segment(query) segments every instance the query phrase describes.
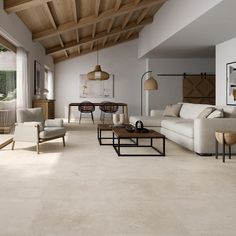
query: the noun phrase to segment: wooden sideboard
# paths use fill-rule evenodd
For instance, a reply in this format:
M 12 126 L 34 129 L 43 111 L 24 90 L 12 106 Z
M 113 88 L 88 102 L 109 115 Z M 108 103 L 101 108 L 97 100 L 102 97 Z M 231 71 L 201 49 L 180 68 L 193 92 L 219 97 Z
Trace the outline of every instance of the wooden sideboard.
M 32 101 L 32 106 L 33 108 L 42 107 L 45 120 L 46 119 L 53 119 L 55 118 L 54 105 L 55 100 L 38 99 L 36 99 Z

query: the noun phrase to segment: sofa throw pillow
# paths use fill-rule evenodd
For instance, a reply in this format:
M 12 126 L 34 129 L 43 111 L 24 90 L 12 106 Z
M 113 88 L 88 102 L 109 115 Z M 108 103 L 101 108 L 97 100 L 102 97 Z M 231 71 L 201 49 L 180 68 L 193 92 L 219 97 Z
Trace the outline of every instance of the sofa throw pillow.
M 164 111 L 163 116 L 176 117 L 178 117 L 180 112 L 180 110 L 182 106 L 182 104 L 170 104 L 172 105 L 167 105 Z
M 211 119 L 216 118 L 223 118 L 224 116 L 223 109 L 216 109 L 216 110 L 212 112 L 212 113 L 207 116 L 207 118 Z
M 199 114 L 197 118 L 206 118 L 216 109 L 213 107 L 208 107 L 206 108 Z

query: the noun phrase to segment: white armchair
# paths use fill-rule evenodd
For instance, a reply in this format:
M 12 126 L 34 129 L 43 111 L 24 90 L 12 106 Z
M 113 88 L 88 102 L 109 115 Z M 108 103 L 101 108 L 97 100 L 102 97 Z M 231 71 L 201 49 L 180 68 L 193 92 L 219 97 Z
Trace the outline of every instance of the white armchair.
M 62 138 L 63 142 L 63 146 L 65 146 L 65 139 L 64 139 L 66 132 L 63 123 L 64 122 L 60 119 L 52 119 L 46 120 L 44 121 L 42 108 L 33 108 L 29 109 L 19 110 L 17 112 L 17 122 L 15 125 L 15 130 L 13 138 L 12 150 L 14 150 L 15 143 L 16 141 L 27 142 L 32 142 L 36 143 L 37 151 L 38 155 L 39 153 L 39 143 L 45 142 L 53 139 Z

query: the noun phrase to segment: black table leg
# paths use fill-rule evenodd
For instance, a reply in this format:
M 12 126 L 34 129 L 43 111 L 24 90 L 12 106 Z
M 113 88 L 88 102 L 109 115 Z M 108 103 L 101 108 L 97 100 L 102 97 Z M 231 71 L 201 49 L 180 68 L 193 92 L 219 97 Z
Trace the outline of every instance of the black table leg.
M 223 137 L 223 162 L 225 162 L 225 141 Z
M 218 159 L 218 142 L 216 138 L 215 141 L 215 158 Z
M 231 159 L 231 145 L 229 145 L 229 159 Z

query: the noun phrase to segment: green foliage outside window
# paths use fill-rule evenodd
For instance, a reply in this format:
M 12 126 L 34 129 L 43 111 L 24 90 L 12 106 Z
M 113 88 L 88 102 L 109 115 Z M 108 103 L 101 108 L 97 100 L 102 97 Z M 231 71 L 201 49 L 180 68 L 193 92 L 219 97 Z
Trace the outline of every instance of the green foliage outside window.
M 12 100 L 16 98 L 16 71 L 0 71 L 0 100 L 3 101 L 7 101 Z

